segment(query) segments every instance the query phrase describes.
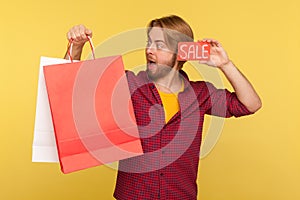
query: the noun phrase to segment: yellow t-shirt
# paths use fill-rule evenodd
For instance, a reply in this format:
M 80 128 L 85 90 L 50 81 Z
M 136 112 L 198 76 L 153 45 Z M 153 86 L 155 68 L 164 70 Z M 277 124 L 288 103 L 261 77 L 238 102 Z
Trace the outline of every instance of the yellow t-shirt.
M 158 92 L 162 101 L 163 106 L 165 114 L 165 121 L 166 123 L 180 110 L 180 106 L 178 100 L 178 93 L 166 93 L 159 90 L 158 91 Z M 183 91 L 184 87 L 183 82 L 182 83 L 182 87 L 180 91 L 179 92 Z

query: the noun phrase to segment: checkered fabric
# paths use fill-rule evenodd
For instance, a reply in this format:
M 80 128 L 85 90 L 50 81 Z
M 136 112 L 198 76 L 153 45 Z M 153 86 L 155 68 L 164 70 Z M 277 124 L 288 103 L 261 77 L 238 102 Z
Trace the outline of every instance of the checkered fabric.
M 119 200 L 151 200 L 155 199 L 174 200 L 195 200 L 197 197 L 197 186 L 196 182 L 198 169 L 200 148 L 204 116 L 206 114 L 214 115 L 222 117 L 240 116 L 252 114 L 238 99 L 235 93 L 232 93 L 225 89 L 217 89 L 211 83 L 203 81 L 191 82 L 183 71 L 180 71 L 184 81 L 184 90 L 178 94 L 180 109 L 166 124 L 164 117 L 164 111 L 159 94 L 155 86 L 148 78 L 146 72 L 141 72 L 136 75 L 129 71 L 126 72 L 136 119 L 143 149 L 144 155 L 120 161 L 114 197 Z

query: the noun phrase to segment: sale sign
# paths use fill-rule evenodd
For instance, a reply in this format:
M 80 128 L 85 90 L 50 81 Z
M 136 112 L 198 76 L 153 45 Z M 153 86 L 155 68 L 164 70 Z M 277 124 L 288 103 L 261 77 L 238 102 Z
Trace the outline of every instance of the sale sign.
M 177 59 L 178 61 L 197 60 L 208 60 L 210 55 L 210 44 L 207 42 L 203 42 L 199 41 L 201 42 L 179 42 L 178 45 L 178 50 Z

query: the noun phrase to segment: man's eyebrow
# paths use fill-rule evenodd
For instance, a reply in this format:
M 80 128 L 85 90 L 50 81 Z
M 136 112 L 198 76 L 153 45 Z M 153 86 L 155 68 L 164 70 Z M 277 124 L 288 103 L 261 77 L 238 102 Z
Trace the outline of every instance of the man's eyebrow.
M 165 43 L 165 41 L 163 40 L 156 40 L 153 42 L 161 42 Z

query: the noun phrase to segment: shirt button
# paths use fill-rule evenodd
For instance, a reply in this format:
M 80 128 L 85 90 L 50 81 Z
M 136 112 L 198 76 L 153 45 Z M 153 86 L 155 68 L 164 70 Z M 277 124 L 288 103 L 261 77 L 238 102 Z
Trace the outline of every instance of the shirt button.
M 165 174 L 161 173 L 160 172 L 160 176 L 163 176 Z

